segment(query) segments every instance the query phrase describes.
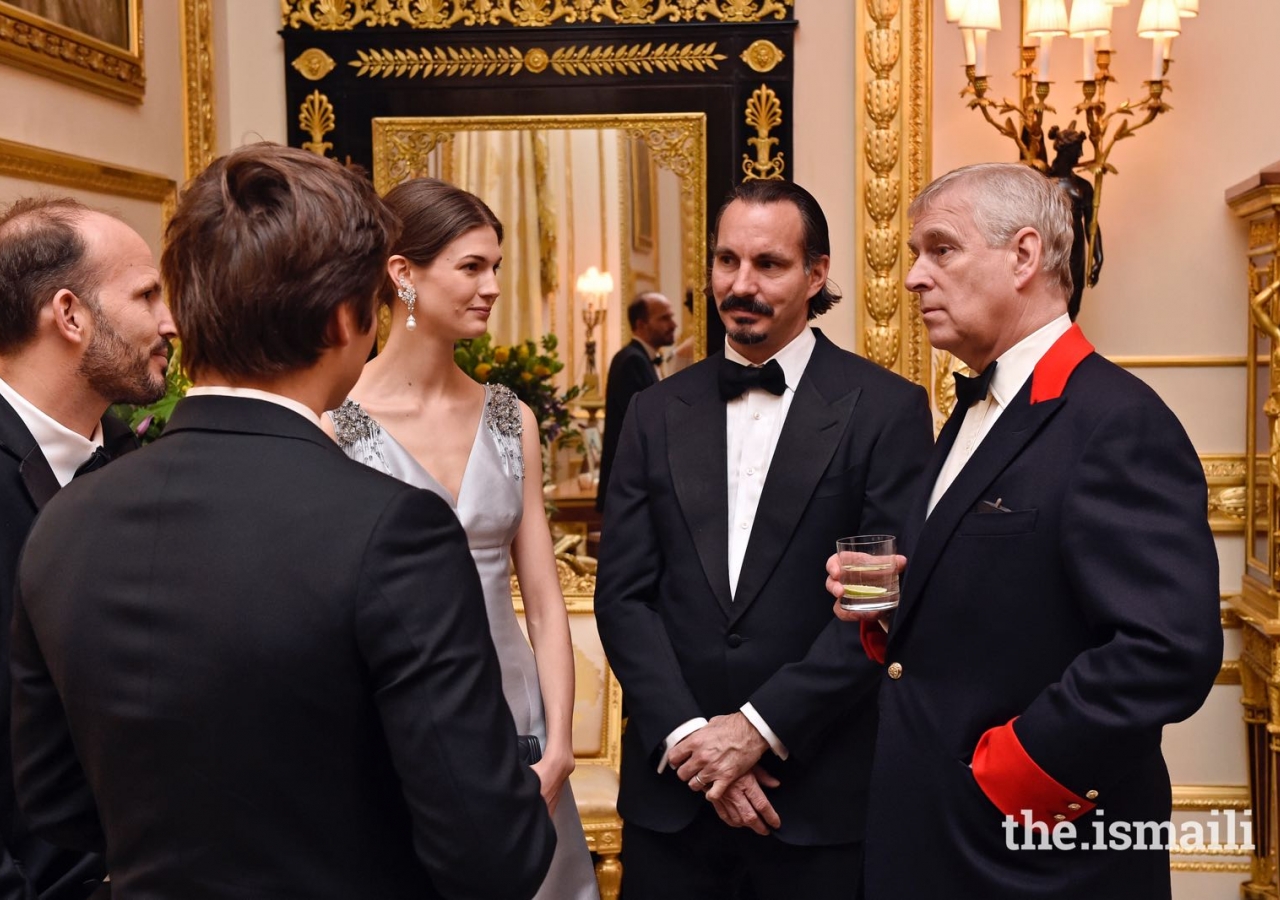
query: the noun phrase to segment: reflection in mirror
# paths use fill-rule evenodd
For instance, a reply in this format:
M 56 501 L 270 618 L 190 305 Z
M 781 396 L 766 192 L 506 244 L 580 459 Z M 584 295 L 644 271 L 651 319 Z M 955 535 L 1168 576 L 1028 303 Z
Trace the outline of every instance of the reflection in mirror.
M 679 315 L 679 335 L 668 367 L 671 371 L 705 355 L 705 301 L 701 289 L 705 268 L 705 116 L 689 114 L 530 117 L 374 118 L 374 183 L 382 194 L 401 181 L 424 176 L 440 177 L 481 196 L 505 225 L 504 261 L 500 272 L 501 298 L 489 325 L 495 343 L 510 343 L 552 331 L 559 337 L 566 384 L 584 384 L 588 401 L 602 397 L 608 361 L 629 338 L 625 308 L 637 293 L 656 290 L 669 296 Z M 613 287 L 606 292 L 576 290 L 579 279 L 590 267 L 611 275 Z M 590 379 L 592 369 L 605 375 Z

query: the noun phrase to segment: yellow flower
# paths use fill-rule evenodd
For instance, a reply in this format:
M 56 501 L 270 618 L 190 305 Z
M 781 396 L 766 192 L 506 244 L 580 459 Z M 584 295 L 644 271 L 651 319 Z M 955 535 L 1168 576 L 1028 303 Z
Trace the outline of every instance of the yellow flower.
M 508 361 L 510 352 L 508 347 L 504 346 L 500 346 L 495 348 L 493 356 L 494 356 L 494 362 L 500 365 L 504 364 Z
M 551 371 L 547 366 L 539 364 L 533 368 L 533 374 L 539 378 L 545 378 L 551 375 Z
M 521 362 L 526 362 L 531 354 L 527 345 L 521 345 L 517 352 L 517 359 Z
M 521 380 L 526 383 L 533 381 L 533 375 L 529 372 L 522 372 L 520 376 Z
M 489 375 L 492 367 L 489 363 L 479 363 L 474 370 L 474 377 L 481 382 L 487 381 Z

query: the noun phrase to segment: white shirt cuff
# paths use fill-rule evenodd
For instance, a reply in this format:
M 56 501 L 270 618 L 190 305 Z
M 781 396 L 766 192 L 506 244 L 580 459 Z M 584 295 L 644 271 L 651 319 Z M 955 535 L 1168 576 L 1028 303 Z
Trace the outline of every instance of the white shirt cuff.
M 788 758 L 788 750 L 755 709 L 752 704 L 748 702 L 743 705 L 740 710 L 744 715 L 765 739 L 776 756 L 783 760 Z
M 670 750 L 686 737 L 701 728 L 708 724 L 708 719 L 701 717 L 697 717 L 687 721 L 672 731 L 665 740 L 663 753 L 657 767 L 657 771 L 660 775 L 667 767 Z

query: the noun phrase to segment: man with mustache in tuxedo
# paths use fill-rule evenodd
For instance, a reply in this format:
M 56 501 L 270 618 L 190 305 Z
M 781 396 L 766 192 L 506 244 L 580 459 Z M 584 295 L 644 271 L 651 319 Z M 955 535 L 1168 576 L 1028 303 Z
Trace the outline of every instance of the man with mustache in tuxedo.
M 13 606 L 12 592 L 19 554 L 37 512 L 68 482 L 138 445 L 127 426 L 106 412 L 112 402 L 151 403 L 163 394 L 173 321 L 162 298 L 158 271 L 149 246 L 133 229 L 113 216 L 92 210 L 70 198 L 20 198 L 0 212 L 0 511 L 0 619 L 7 630 Z M 105 872 L 102 856 L 58 848 L 29 833 L 15 806 L 9 738 L 10 678 L 6 646 L 0 661 L 0 836 L 0 898 L 57 900 L 89 897 L 102 882 Z
M 601 637 L 627 698 L 630 722 L 624 739 L 619 810 L 625 820 L 623 894 L 629 900 L 726 900 L 746 889 L 758 900 L 858 894 L 868 771 L 875 729 L 874 672 L 854 631 L 832 621 L 821 578 L 814 575 L 838 537 L 862 533 L 898 533 L 933 440 L 924 390 L 833 344 L 807 323 L 840 299 L 827 277 L 830 253 L 826 221 L 816 200 L 805 189 L 780 180 L 739 184 L 718 213 L 713 241 L 710 292 L 726 328 L 725 350 L 638 393 L 624 419 L 603 526 L 595 608 Z

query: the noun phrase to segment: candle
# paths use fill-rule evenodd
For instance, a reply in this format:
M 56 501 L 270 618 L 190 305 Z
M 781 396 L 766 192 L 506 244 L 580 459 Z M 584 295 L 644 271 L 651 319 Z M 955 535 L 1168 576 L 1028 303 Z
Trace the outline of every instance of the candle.
M 975 77 L 984 77 L 988 75 L 987 66 L 987 31 L 983 30 L 974 30 L 975 72 Z
M 974 66 L 976 63 L 975 58 L 976 54 L 975 45 L 975 37 L 972 29 L 961 29 L 964 44 L 965 62 L 965 66 Z
M 1050 53 L 1052 36 L 1046 35 L 1041 37 L 1039 50 L 1037 56 L 1037 73 L 1036 80 L 1039 82 L 1048 82 L 1050 70 Z
M 1093 36 L 1089 36 L 1082 39 L 1083 49 L 1083 81 L 1092 81 L 1096 80 L 1096 57 L 1095 46 L 1096 40 Z
M 1164 56 L 1164 44 L 1167 39 L 1158 37 L 1152 39 L 1152 50 L 1151 81 L 1161 81 L 1163 78 Z

